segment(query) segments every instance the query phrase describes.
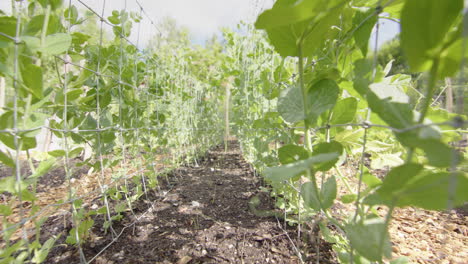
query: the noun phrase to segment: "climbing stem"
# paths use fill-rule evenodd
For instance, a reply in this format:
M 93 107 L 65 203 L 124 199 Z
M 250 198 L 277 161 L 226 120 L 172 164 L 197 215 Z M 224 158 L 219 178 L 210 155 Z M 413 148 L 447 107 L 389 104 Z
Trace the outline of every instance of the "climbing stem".
M 343 182 L 345 186 L 350 193 L 353 193 L 353 191 L 347 180 L 341 171 L 339 167 L 335 165 L 334 167 L 338 174 L 340 178 Z
M 303 104 L 304 117 L 305 131 L 304 130 L 305 135 L 304 144 L 307 150 L 310 152 L 312 151 L 312 147 L 310 135 L 310 128 L 309 124 L 307 120 L 308 109 L 307 94 L 307 89 L 304 82 L 304 61 L 302 53 L 302 44 L 298 44 L 298 54 L 299 60 L 298 64 L 299 72 L 299 83 L 302 94 Z
M 424 122 L 425 116 L 426 116 L 432 101 L 433 96 L 435 91 L 439 65 L 439 58 L 435 58 L 430 73 L 428 87 L 423 105 L 420 116 L 419 117 L 418 124 L 422 124 Z
M 45 43 L 46 41 L 47 31 L 50 18 L 51 8 L 51 7 L 50 3 L 48 3 L 45 10 L 43 26 L 42 28 L 40 41 L 40 45 L 42 48 L 45 47 L 46 43 Z M 40 67 L 42 63 L 41 59 L 40 58 L 36 61 L 36 65 Z
M 423 103 L 423 106 L 421 110 L 419 118 L 417 123 L 418 125 L 423 124 L 425 118 L 427 114 L 433 98 L 436 87 L 436 85 L 438 74 L 440 60 L 439 58 L 435 58 L 432 65 L 430 72 L 428 87 L 426 93 Z M 411 147 L 408 151 L 407 162 L 411 162 L 413 154 L 414 154 L 414 147 Z

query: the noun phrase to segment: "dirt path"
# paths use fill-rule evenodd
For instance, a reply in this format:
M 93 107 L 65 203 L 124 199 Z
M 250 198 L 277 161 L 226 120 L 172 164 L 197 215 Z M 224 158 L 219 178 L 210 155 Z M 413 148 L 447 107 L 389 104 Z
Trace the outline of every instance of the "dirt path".
M 291 239 L 296 243 L 295 228 L 285 231 L 275 218 L 258 217 L 250 212 L 247 201 L 254 195 L 258 195 L 260 180 L 254 174 L 247 163 L 241 158 L 238 143 L 232 141 L 226 154 L 220 145 L 210 151 L 198 166 L 194 165 L 182 167 L 172 173 L 169 184 L 161 184 L 161 190 L 153 191 L 134 205 L 134 215 L 127 211 L 123 220 L 114 224 L 115 230 L 122 235 L 96 258 L 93 263 L 177 263 L 181 264 L 194 263 L 300 263 Z M 104 234 L 98 218 L 92 231 L 89 241 L 84 245 L 83 250 L 88 261 L 105 247 L 112 239 L 109 234 Z M 46 263 L 79 263 L 78 254 L 75 249 L 64 246 L 55 247 Z M 321 244 L 320 263 L 331 263 L 330 247 L 325 243 Z M 267 194 L 261 193 L 262 209 L 274 208 Z M 307 254 L 306 263 L 313 262 L 313 254 Z M 131 223 L 138 219 L 134 225 L 122 230 L 127 225 Z

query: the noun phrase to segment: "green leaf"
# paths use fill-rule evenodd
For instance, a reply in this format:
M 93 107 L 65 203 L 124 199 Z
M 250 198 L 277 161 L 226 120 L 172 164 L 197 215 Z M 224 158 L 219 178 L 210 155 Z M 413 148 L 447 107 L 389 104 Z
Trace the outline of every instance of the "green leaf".
M 393 76 L 385 78 L 380 82 L 371 84 L 369 88 L 376 96 L 382 100 L 386 99 L 390 102 L 403 103 L 407 104 L 411 101 L 409 97 L 402 88 L 401 84 L 398 82 L 398 78 L 394 83 Z
M 418 140 L 417 144 L 425 153 L 428 159 L 428 163 L 433 166 L 442 168 L 446 168 L 452 165 L 456 165 L 460 164 L 463 159 L 462 155 L 452 148 L 436 139 L 426 139 L 422 140 Z
M 32 17 L 28 21 L 25 25 L 21 35 L 25 36 L 35 36 L 39 35 L 43 28 L 43 26 L 45 18 L 44 14 L 43 14 Z M 50 34 L 54 34 L 60 32 L 64 30 L 64 28 L 61 22 L 61 16 L 59 16 L 53 13 L 51 13 L 49 17 L 49 20 L 47 28 L 47 33 Z
M 380 195 L 385 199 L 391 200 L 397 196 L 404 190 L 404 186 L 415 177 L 423 170 L 423 165 L 408 163 L 401 166 L 393 168 L 385 177 L 383 181 L 382 185 L 378 191 L 379 195 Z
M 311 182 L 305 182 L 301 187 L 301 195 L 304 200 L 305 204 L 311 208 L 317 211 L 320 211 L 320 202 L 318 193 L 317 193 L 313 183 Z
M 427 71 L 431 67 L 431 63 L 434 58 L 438 58 L 443 50 L 444 39 L 451 28 L 461 13 L 464 4 L 463 0 L 452 0 L 448 1 L 432 0 L 412 0 L 406 2 L 402 11 L 401 22 L 401 44 L 403 51 L 407 58 L 409 66 L 413 72 Z
M 54 151 L 49 151 L 48 154 L 54 157 L 59 158 L 57 157 L 62 157 L 66 155 L 66 152 L 63 150 L 52 150 Z
M 341 201 L 346 204 L 352 203 L 352 202 L 356 201 L 357 197 L 357 195 L 355 194 L 348 194 L 341 196 Z
M 72 228 L 69 232 L 69 234 L 66 239 L 66 243 L 71 245 L 75 245 L 77 243 L 76 236 L 76 228 Z
M 48 55 L 58 55 L 63 53 L 68 50 L 69 47 L 71 46 L 72 38 L 69 34 L 63 33 L 57 33 L 55 34 L 49 35 L 46 37 L 45 44 L 40 50 L 43 54 Z
M 0 19 L 0 32 L 7 35 L 8 36 L 13 38 L 16 37 L 16 25 L 17 19 L 14 17 L 1 16 Z M 14 41 L 13 40 L 4 36 L 0 35 L 0 41 L 10 42 Z
M 15 177 L 11 176 L 3 178 L 0 179 L 0 193 L 7 192 L 13 194 L 16 192 L 15 187 L 16 181 Z
M 328 178 L 326 182 L 324 183 L 322 188 L 321 191 L 322 204 L 323 208 L 321 209 L 325 210 L 331 207 L 337 195 L 337 187 L 336 178 L 333 176 Z
M 368 94 L 368 102 L 370 107 L 372 111 L 378 115 L 382 120 L 392 127 L 396 128 L 401 129 L 412 126 L 414 122 L 413 119 L 413 111 L 410 104 L 404 103 L 398 103 L 392 102 L 388 99 L 379 99 L 379 97 L 370 91 Z
M 4 164 L 12 168 L 14 168 L 16 167 L 15 163 L 11 157 L 5 153 L 0 150 L 0 161 Z
M 50 238 L 42 245 L 43 246 L 39 249 L 34 250 L 34 256 L 32 260 L 33 263 L 43 263 L 47 257 L 54 244 L 55 244 L 56 238 Z
M 23 201 L 32 201 L 30 202 L 37 200 L 37 199 L 33 193 L 26 189 L 23 189 L 21 193 L 21 197 Z
M 26 86 L 31 93 L 37 98 L 39 99 L 43 98 L 43 75 L 42 68 L 33 64 L 28 64 L 27 66 L 23 68 L 21 72 L 22 74 L 23 81 Z
M 325 241 L 329 242 L 330 243 L 339 243 L 339 238 L 335 235 L 333 233 L 326 225 L 324 222 L 325 221 L 319 221 L 318 224 L 320 228 L 320 233 Z
M 386 225 L 383 219 L 376 218 L 367 220 L 362 223 L 351 223 L 345 226 L 345 231 L 350 241 L 352 248 L 356 250 L 361 255 L 371 261 L 382 261 L 383 256 L 389 258 L 391 255 L 392 250 Z
M 102 142 L 105 143 L 110 143 L 115 141 L 116 137 L 115 132 L 111 131 L 106 131 L 108 132 L 103 132 L 101 135 Z
M 13 212 L 14 211 L 10 207 L 6 205 L 0 204 L 0 214 L 4 216 L 8 216 L 12 214 Z
M 367 56 L 368 47 L 369 41 L 373 28 L 377 21 L 377 15 L 374 13 L 377 11 L 373 8 L 362 7 L 364 8 L 358 8 L 356 13 L 353 19 L 353 26 L 356 30 L 353 35 L 356 44 L 362 52 L 363 56 Z
M 8 134 L 0 133 L 0 141 L 4 143 L 5 145 L 11 149 L 16 149 L 14 141 L 14 136 L 10 134 Z
M 284 120 L 289 123 L 295 123 L 301 121 L 305 119 L 303 103 L 301 88 L 294 86 L 282 92 L 278 100 L 278 104 L 277 108 L 279 113 Z
M 69 154 L 69 158 L 73 158 L 79 155 L 83 152 L 84 148 L 83 147 L 80 147 L 76 148 L 70 151 Z
M 332 115 L 330 120 L 330 124 L 345 124 L 353 121 L 356 114 L 358 103 L 357 99 L 353 97 L 348 97 L 337 102 L 334 108 L 333 107 Z
M 109 22 L 115 25 L 119 25 L 121 22 L 119 18 L 117 17 L 119 16 L 109 16 L 108 19 Z
M 22 146 L 21 150 L 27 150 L 36 148 L 37 144 L 36 139 L 31 137 L 20 137 L 18 141 L 20 141 L 18 143 Z M 0 141 L 2 142 L 8 147 L 12 149 L 16 149 L 14 142 L 14 136 L 10 134 L 8 134 L 0 133 Z
M 404 257 L 400 257 L 396 259 L 395 259 L 390 262 L 390 264 L 406 264 L 410 263 L 408 258 Z
M 467 39 L 459 39 L 451 45 L 441 53 L 438 74 L 438 79 L 442 79 L 445 77 L 451 77 L 455 75 L 460 69 L 461 63 L 462 63 L 462 59 L 467 57 L 467 50 L 463 46 L 466 40 Z M 464 50 L 465 54 L 462 54 Z
M 77 8 L 73 5 L 71 7 L 66 9 L 64 12 L 64 18 L 69 21 L 71 22 L 69 23 L 76 24 L 79 16 Z
M 41 46 L 40 41 L 40 39 L 36 37 L 27 36 L 23 36 L 22 38 L 21 36 L 22 42 L 23 40 L 29 50 L 34 53 L 38 51 L 39 50 Z
M 406 185 L 404 191 L 399 195 L 397 205 L 401 207 L 406 206 L 415 206 L 429 210 L 443 210 L 463 205 L 464 203 L 468 201 L 468 177 L 467 173 L 457 172 L 452 173 L 448 172 L 435 173 L 431 172 L 427 172 L 420 175 Z
M 127 208 L 127 203 L 125 202 L 121 202 L 117 204 L 116 203 L 115 209 L 114 207 L 116 213 L 120 213 L 125 211 Z
M 355 78 L 353 81 L 353 87 L 359 94 L 360 95 L 365 98 L 369 90 L 369 86 L 373 81 L 373 63 L 369 60 L 363 59 L 359 59 L 361 60 L 357 60 L 354 64 L 354 74 Z
M 393 167 L 401 165 L 405 162 L 400 158 L 401 152 L 398 153 L 386 154 L 377 153 L 375 158 L 373 157 L 371 161 L 371 168 L 376 169 L 382 169 L 386 167 L 386 166 Z
M 334 159 L 319 165 L 316 168 L 316 170 L 321 171 L 327 171 L 331 169 L 337 162 L 339 158 L 339 156 L 341 156 L 343 152 L 343 147 L 339 142 L 335 141 L 332 141 L 328 143 L 320 143 L 314 146 L 313 156 L 325 154 L 323 153 L 336 153 L 339 155 Z
M 285 0 L 277 0 L 272 9 L 267 10 L 258 16 L 255 26 L 258 29 L 265 29 L 275 27 L 288 25 L 300 22 L 314 17 L 319 13 L 321 8 L 325 8 L 329 1 L 323 0 L 307 1 Z
M 28 178 L 36 178 L 40 177 L 44 175 L 52 169 L 56 162 L 56 159 L 54 158 L 50 158 L 52 159 L 48 159 L 41 162 L 35 172 Z
M 335 141 L 340 142 L 342 144 L 346 147 L 350 147 L 351 148 L 357 146 L 359 146 L 359 140 L 363 137 L 364 133 L 364 129 L 355 129 L 351 130 L 345 130 L 339 133 L 335 136 Z
M 382 184 L 382 181 L 378 178 L 370 173 L 368 169 L 364 167 L 364 171 L 362 177 L 362 181 L 370 188 L 374 188 Z M 360 172 L 357 173 L 357 178 L 361 177 L 360 176 Z
M 337 30 L 333 30 L 332 25 L 340 25 L 340 10 L 344 7 L 347 0 L 333 0 L 327 1 L 323 0 L 315 1 L 306 1 L 284 0 L 277 2 L 271 10 L 264 11 L 259 17 L 256 23 L 257 29 L 266 29 L 269 38 L 275 49 L 282 57 L 293 56 L 299 56 L 299 47 L 302 47 L 302 56 L 305 57 L 311 56 L 318 48 L 324 44 L 327 38 L 338 32 Z M 309 8 L 301 9 L 306 6 Z
M 338 86 L 335 81 L 328 79 L 324 79 L 317 82 L 310 87 L 308 93 L 308 109 L 307 120 L 311 123 L 315 123 L 318 117 L 324 112 L 328 110 L 333 108 L 338 98 L 340 90 Z
M 303 160 L 308 158 L 309 154 L 307 150 L 303 147 L 295 145 L 286 145 L 278 149 L 278 155 L 279 161 L 283 164 L 287 164 L 295 162 L 299 160 Z
M 333 160 L 340 156 L 338 153 L 328 153 L 326 154 L 320 154 L 307 159 L 281 166 L 275 167 L 268 167 L 265 171 L 266 178 L 274 182 L 282 182 L 300 174 L 304 172 L 309 169 L 311 169 L 313 165 L 319 164 Z

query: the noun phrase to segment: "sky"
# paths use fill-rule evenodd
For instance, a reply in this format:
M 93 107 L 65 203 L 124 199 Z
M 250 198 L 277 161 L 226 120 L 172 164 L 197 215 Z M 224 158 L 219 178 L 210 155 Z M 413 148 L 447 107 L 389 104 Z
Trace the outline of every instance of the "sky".
M 274 0 L 80 0 L 85 4 L 101 13 L 105 1 L 105 11 L 104 16 L 107 17 L 111 14 L 112 10 L 124 10 L 140 12 L 139 3 L 143 8 L 147 16 L 143 15 L 143 20 L 140 27 L 140 46 L 144 46 L 148 41 L 157 31 L 155 27 L 161 19 L 167 16 L 172 17 L 177 21 L 179 25 L 186 26 L 190 31 L 190 35 L 193 43 L 198 44 L 204 44 L 205 40 L 218 33 L 220 28 L 224 27 L 235 28 L 239 21 L 253 22 L 258 14 L 263 10 L 270 8 L 273 4 Z M 378 46 L 395 36 L 399 31 L 399 24 L 383 19 L 379 32 L 379 42 Z M 0 0 L 0 9 L 8 11 L 11 9 L 11 0 Z M 84 9 L 83 5 L 76 0 L 72 0 L 72 4 L 76 6 L 80 10 Z M 137 35 L 135 30 L 130 38 L 132 42 L 137 42 Z M 374 41 L 371 41 L 371 47 L 374 47 Z M 67 0 L 63 2 L 68 4 Z

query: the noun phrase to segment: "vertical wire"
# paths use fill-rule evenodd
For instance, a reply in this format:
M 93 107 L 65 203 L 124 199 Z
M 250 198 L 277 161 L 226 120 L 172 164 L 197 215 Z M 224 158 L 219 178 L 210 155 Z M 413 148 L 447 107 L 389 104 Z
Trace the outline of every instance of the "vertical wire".
M 461 58 L 459 78 L 457 85 L 458 89 L 462 92 L 457 91 L 456 102 L 456 113 L 462 115 L 463 113 L 462 111 L 464 102 L 463 93 L 463 89 L 461 89 L 465 82 L 465 74 L 464 70 L 466 62 L 467 41 L 468 35 L 468 0 L 465 0 L 464 3 L 462 30 L 462 43 Z M 453 209 L 457 190 L 457 174 L 456 172 L 459 161 L 458 151 L 453 146 L 452 153 L 452 161 L 450 167 L 450 175 L 448 187 L 448 194 L 447 209 L 449 210 Z M 460 105 L 457 104 L 460 102 L 460 97 L 462 101 Z
M 353 221 L 356 221 L 359 210 L 360 202 L 359 202 L 361 194 L 361 188 L 363 179 L 364 169 L 365 154 L 367 141 L 367 135 L 369 127 L 367 125 L 363 128 L 365 129 L 363 138 L 362 151 L 360 162 L 358 186 L 356 204 L 355 202 L 356 209 Z M 373 67 L 372 82 L 374 83 L 376 78 L 377 68 L 378 44 L 379 41 L 380 25 L 378 17 L 379 14 L 376 14 L 377 18 L 376 29 L 374 49 L 373 62 Z M 370 119 L 371 111 L 370 107 L 367 112 L 366 125 Z M 381 9 L 381 0 L 379 0 L 376 8 Z
M 120 32 L 119 41 L 119 58 L 118 69 L 119 67 L 118 80 L 119 101 L 118 105 L 119 113 L 119 132 L 121 143 L 122 152 L 121 150 L 122 161 L 121 168 L 119 178 L 120 179 L 122 175 L 127 175 L 128 171 L 127 163 L 128 163 L 127 159 L 126 142 L 124 135 L 124 130 L 126 134 L 128 133 L 133 133 L 133 131 L 128 131 L 123 123 L 123 113 L 122 109 L 123 99 L 123 91 L 122 93 L 123 83 L 122 77 L 123 71 L 123 65 L 126 64 L 127 60 L 124 56 L 124 43 L 123 39 L 126 35 L 125 24 L 129 20 L 121 21 L 121 27 L 122 31 Z M 127 177 L 124 176 L 124 183 L 126 191 L 124 193 L 125 198 L 132 214 L 135 216 L 132 206 L 132 204 L 128 196 L 129 186 Z M 120 14 L 128 14 L 127 9 L 127 0 L 124 0 L 124 8 Z M 133 123 L 131 123 L 130 127 L 133 127 Z M 125 114 L 129 115 L 130 111 Z M 127 15 L 127 20 L 130 17 Z
M 101 124 L 100 119 L 101 119 L 100 96 L 100 86 L 102 75 L 100 72 L 101 55 L 103 43 L 103 30 L 104 18 L 103 20 L 106 4 L 106 0 L 104 0 L 103 3 L 102 8 L 99 38 L 97 62 L 96 73 L 97 71 L 96 86 L 96 117 L 97 125 L 96 123 L 97 131 L 97 143 L 100 168 L 100 177 L 98 177 L 98 183 L 102 194 L 104 199 L 104 203 L 106 208 L 106 214 L 108 219 L 109 225 L 111 232 L 113 238 L 117 237 L 117 234 L 113 228 L 112 223 L 112 219 L 108 200 L 107 193 L 107 186 L 105 182 L 104 164 L 103 160 L 101 138 Z
M 146 79 L 147 85 L 147 91 L 148 95 L 146 96 L 147 102 L 149 105 L 149 111 L 146 115 L 147 119 L 147 126 L 152 127 L 153 123 L 150 119 L 150 113 L 156 112 L 156 120 L 159 120 L 159 109 L 156 109 L 155 101 L 157 103 L 157 96 L 149 93 L 149 87 L 155 85 L 153 86 L 157 86 L 156 73 L 156 68 L 154 64 L 150 68 L 150 76 Z M 153 131 L 149 131 L 148 139 L 148 143 L 150 144 L 149 148 L 151 155 L 155 157 L 151 159 L 150 164 L 152 170 L 151 179 L 157 182 L 157 178 L 156 163 L 157 152 L 155 152 L 155 146 L 152 144 L 157 144 L 153 137 Z M 150 94 L 152 97 L 151 104 L 149 104 Z M 159 183 L 157 187 L 160 191 Z M 145 66 L 148 67 L 148 64 Z M 155 124 L 158 125 L 160 124 Z
M 69 146 L 68 139 L 69 135 L 68 116 L 68 95 L 67 97 L 68 89 L 68 62 L 69 58 L 67 49 L 65 54 L 64 65 L 64 76 L 63 87 L 64 101 L 63 122 L 63 126 L 64 132 L 62 132 L 63 142 L 63 147 L 65 150 L 65 162 L 64 166 L 66 179 L 68 184 L 68 199 L 70 200 L 73 198 L 74 194 L 72 187 L 71 179 L 72 175 L 70 169 Z M 87 263 L 82 247 L 79 232 L 79 224 L 76 218 L 77 214 L 75 203 L 70 203 L 71 222 L 75 229 L 75 238 L 78 248 L 80 259 L 80 263 Z M 71 13 L 69 10 L 68 17 L 67 34 L 70 34 L 71 30 L 71 21 L 70 17 Z M 71 11 L 71 0 L 69 0 L 68 7 Z
M 138 52 L 136 52 L 134 58 L 134 82 L 135 80 L 134 86 L 138 88 L 139 87 L 141 86 L 139 81 L 138 78 L 138 55 L 137 57 Z M 144 172 L 142 172 L 141 167 L 141 162 L 139 162 L 137 167 L 140 172 L 141 181 L 143 186 L 143 189 L 146 199 L 148 199 L 146 183 L 146 178 Z M 140 41 L 141 22 L 143 10 L 143 9 L 140 5 L 140 9 L 139 16 L 140 22 L 138 22 L 137 36 L 137 40 L 136 44 L 138 48 Z M 136 141 L 138 144 L 142 143 L 140 139 L 139 126 L 136 132 Z M 148 104 L 147 96 L 145 96 L 146 100 L 145 109 L 149 109 Z M 145 77 L 147 73 L 148 72 L 147 67 L 146 60 L 145 63 Z M 144 77 L 142 81 L 146 84 L 141 89 L 145 88 L 146 89 L 148 84 L 144 81 Z M 139 92 L 138 96 L 141 100 L 141 92 L 137 88 L 137 92 Z M 148 134 L 151 132 L 147 130 L 146 133 Z M 138 1 L 136 0 L 136 1 L 138 5 Z M 137 114 L 138 116 L 138 111 Z M 140 156 L 141 158 L 141 153 Z
M 19 93 L 19 87 L 18 83 L 19 77 L 19 46 L 21 43 L 20 36 L 21 32 L 21 25 L 22 5 L 23 1 L 17 1 L 14 3 L 13 10 L 16 14 L 16 24 L 14 44 L 14 58 L 13 81 L 13 87 L 14 91 L 13 98 L 13 123 L 15 154 L 15 168 L 16 186 L 17 195 L 19 202 L 19 215 L 21 220 L 23 220 L 25 216 L 25 208 L 23 207 L 22 186 L 21 164 L 20 157 L 22 145 L 19 140 L 18 117 L 19 113 L 18 109 Z M 22 239 L 26 244 L 29 249 L 29 239 L 27 233 L 26 227 L 24 224 L 22 227 Z M 31 255 L 28 251 L 28 259 L 31 260 Z

